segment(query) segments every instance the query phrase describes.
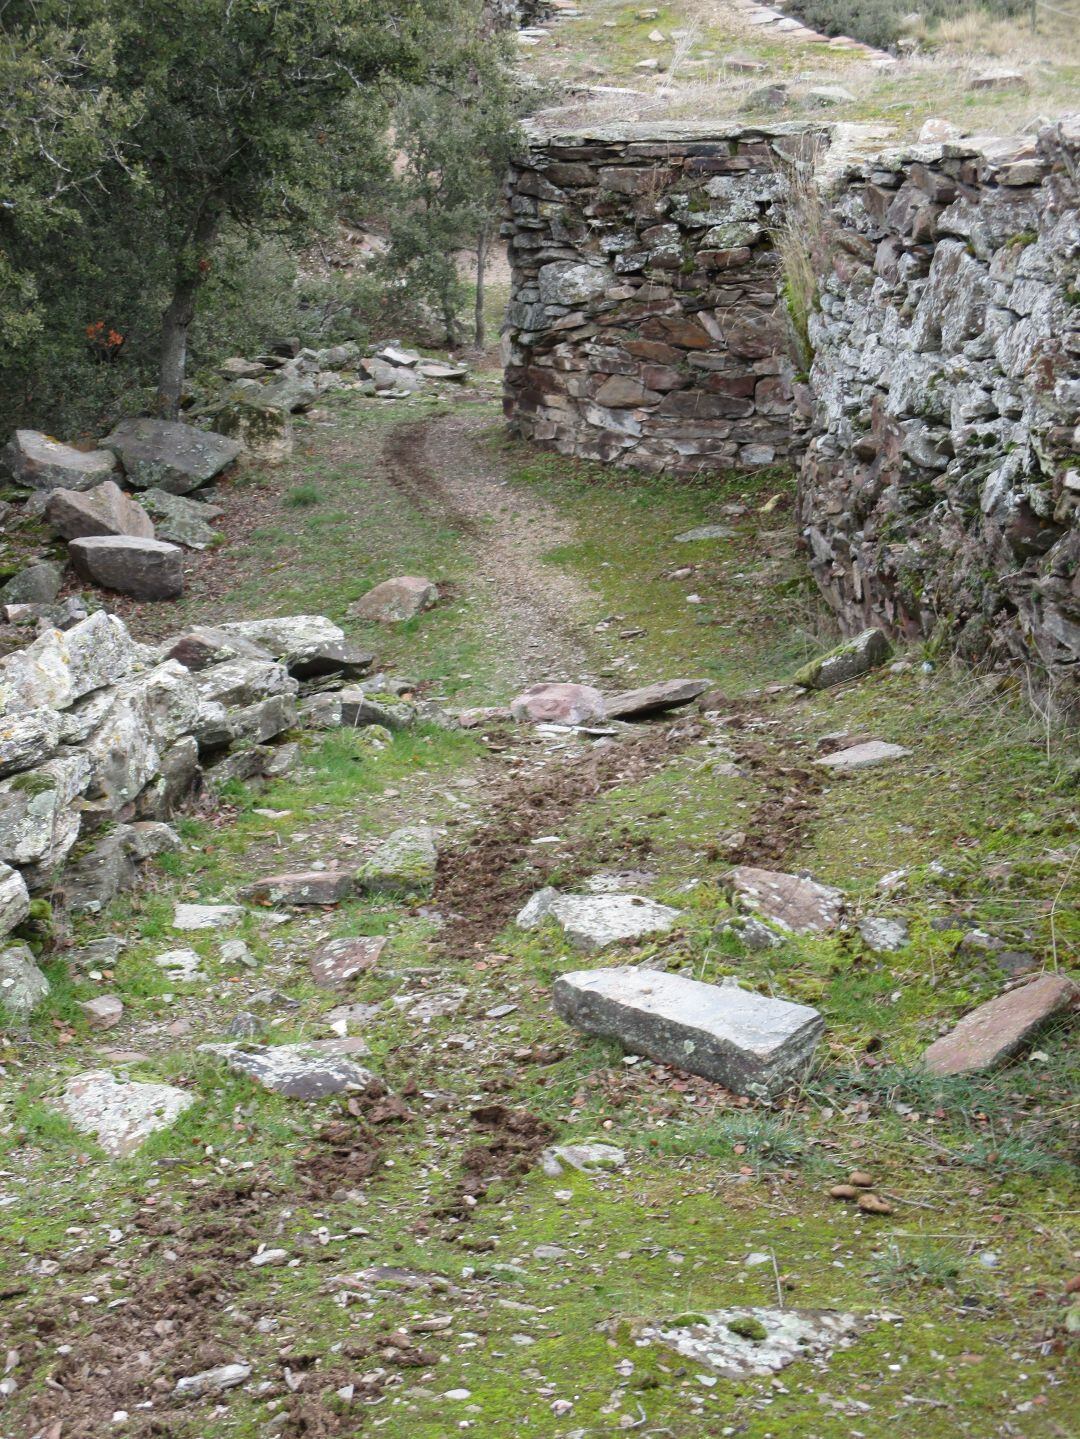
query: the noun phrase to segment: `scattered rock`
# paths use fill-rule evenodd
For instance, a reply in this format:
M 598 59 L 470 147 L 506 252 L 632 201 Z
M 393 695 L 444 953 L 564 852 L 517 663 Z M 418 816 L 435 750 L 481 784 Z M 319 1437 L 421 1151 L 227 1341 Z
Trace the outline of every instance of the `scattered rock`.
M 827 1310 L 806 1311 L 755 1307 L 741 1310 L 730 1309 L 683 1316 L 689 1322 L 643 1326 L 639 1337 L 653 1340 L 725 1378 L 736 1379 L 777 1373 L 799 1359 L 825 1360 L 835 1350 L 849 1347 L 869 1323 L 853 1314 Z
M 188 1398 L 201 1398 L 210 1393 L 221 1392 L 241 1385 L 250 1377 L 252 1370 L 250 1365 L 239 1363 L 232 1363 L 178 1379 L 173 1392 L 178 1396 Z
M 99 484 L 116 470 L 116 456 L 108 449 L 99 449 L 85 452 L 58 442 L 41 433 L 27 430 L 17 430 L 11 440 L 0 452 L 0 466 L 17 485 L 31 489 L 47 491 L 59 488 L 70 490 L 88 490 Z
M 917 143 L 921 145 L 926 144 L 951 142 L 960 138 L 963 134 L 962 128 L 942 118 L 933 117 L 924 121 L 917 138 Z
M 676 708 L 691 702 L 710 688 L 707 680 L 695 680 L 662 681 L 637 689 L 603 697 L 604 716 L 608 719 L 627 719 L 650 715 Z
M 292 455 L 295 441 L 288 406 L 261 391 L 238 397 L 215 412 L 214 422 L 219 432 L 238 443 L 247 455 L 266 464 L 282 463 Z
M 82 1072 L 70 1080 L 56 1106 L 80 1132 L 94 1135 L 102 1149 L 113 1158 L 123 1158 L 134 1152 L 154 1133 L 169 1126 L 195 1102 L 191 1095 L 175 1087 L 160 1083 L 124 1081 L 106 1069 Z
M 6 582 L 0 590 L 0 604 L 11 605 L 19 604 L 50 605 L 57 599 L 62 583 L 62 572 L 59 566 L 48 561 L 40 561 L 25 568 Z
M 552 890 L 544 890 L 533 896 L 517 918 L 518 928 L 533 928 L 549 916 L 556 921 L 573 947 L 584 952 L 595 952 L 614 944 L 632 942 L 669 931 L 679 919 L 679 911 L 642 896 L 630 894 L 565 895 Z
M 180 635 L 166 640 L 162 648 L 165 657 L 176 661 L 195 673 L 240 658 L 268 661 L 274 659 L 268 651 L 236 634 L 218 627 L 195 626 Z
M 727 876 L 727 883 L 732 893 L 744 906 L 757 912 L 782 929 L 799 934 L 824 933 L 836 927 L 842 915 L 844 898 L 840 891 L 803 877 L 746 866 L 738 866 Z
M 805 688 L 822 689 L 856 678 L 885 663 L 891 656 L 892 650 L 888 640 L 880 629 L 867 629 L 857 636 L 807 664 L 793 676 L 793 683 Z
M 38 966 L 31 950 L 24 944 L 16 944 L 0 951 L 0 1008 L 13 1018 L 20 1020 L 27 1019 L 44 1001 L 50 993 L 49 981 Z
M 114 481 L 108 480 L 87 491 L 76 491 L 59 488 L 52 491 L 46 504 L 45 517 L 49 525 L 63 538 L 69 540 L 92 536 L 128 536 L 153 540 L 155 533 L 153 523 L 143 506 L 122 491 Z
M 1028 81 L 1023 73 L 1014 69 L 995 67 L 986 70 L 973 77 L 969 83 L 968 89 L 976 91 L 1015 89 L 1028 89 Z
M 647 1056 L 725 1085 L 736 1093 L 758 1095 L 775 1093 L 806 1070 L 825 1027 L 821 1015 L 810 1007 L 746 991 L 733 984 L 715 985 L 657 971 L 621 967 L 569 973 L 556 980 L 553 992 L 555 1008 L 563 1018 L 585 1032 L 619 1042 L 629 1052 Z
M 65 632 L 49 630 L 27 647 L 0 659 L 0 706 L 6 716 L 43 707 L 66 709 L 87 694 L 118 681 L 127 675 L 135 662 L 136 648 L 123 622 L 117 617 L 98 611 Z
M 358 975 L 373 968 L 386 944 L 385 937 L 365 936 L 356 938 L 341 938 L 328 942 L 310 959 L 309 966 L 315 983 L 324 988 L 336 988 L 346 984 Z
M 329 870 L 313 870 L 275 875 L 249 884 L 240 891 L 241 898 L 262 905 L 284 904 L 292 906 L 333 905 L 348 897 L 352 891 L 354 883 L 352 873 Z
M 242 452 L 242 446 L 234 439 L 180 423 L 149 418 L 122 420 L 101 443 L 117 454 L 131 483 L 139 489 L 157 488 L 175 494 L 186 494 L 207 483 L 235 462 Z
M 177 598 L 183 593 L 183 552 L 176 546 L 159 540 L 121 536 L 91 536 L 73 540 L 69 546 L 69 555 L 74 569 L 81 579 L 140 600 L 163 600 Z
M 79 1006 L 91 1028 L 97 1030 L 109 1030 L 119 1023 L 123 1015 L 124 1007 L 118 996 L 103 995 L 90 1000 L 80 1002 Z
M 219 627 L 221 631 L 256 646 L 284 665 L 295 678 L 305 680 L 341 673 L 351 677 L 358 677 L 370 670 L 374 662 L 374 655 L 347 639 L 342 629 L 323 615 L 294 615 L 266 619 L 228 622 Z
M 402 576 L 387 580 L 377 585 L 351 606 L 349 613 L 358 619 L 381 623 L 396 623 L 410 620 L 434 606 L 438 599 L 438 588 L 431 580 L 415 576 Z
M 433 830 L 426 826 L 409 826 L 393 831 L 357 873 L 357 883 L 361 891 L 407 897 L 428 895 L 433 887 L 437 864 L 437 852 Z
M 735 531 L 729 527 L 722 525 L 707 525 L 694 528 L 673 537 L 676 543 L 694 543 L 713 540 L 722 540 L 734 537 Z
M 626 1163 L 626 1152 L 621 1148 L 606 1143 L 586 1142 L 585 1143 L 556 1145 L 543 1151 L 541 1158 L 541 1168 L 548 1177 L 560 1177 L 567 1168 L 586 1174 L 617 1170 Z
M 1022 1050 L 1047 1021 L 1075 1005 L 1080 997 L 1080 987 L 1063 975 L 1045 974 L 980 1006 L 963 1017 L 951 1031 L 928 1047 L 923 1056 L 923 1063 L 932 1073 L 946 1075 L 981 1072 L 998 1066 Z
M 216 1054 L 225 1059 L 230 1068 L 247 1075 L 267 1090 L 287 1097 L 308 1100 L 339 1093 L 363 1090 L 378 1082 L 373 1074 L 355 1062 L 351 1056 L 368 1054 L 367 1045 L 359 1037 L 288 1045 L 262 1046 L 247 1044 L 212 1044 L 200 1046 L 203 1051 Z
M 222 538 L 209 522 L 223 513 L 220 508 L 157 488 L 149 488 L 142 494 L 142 506 L 156 518 L 156 538 L 197 550 L 206 549 Z
M 895 953 L 903 949 L 909 941 L 909 933 L 908 926 L 903 920 L 869 916 L 860 920 L 858 927 L 860 935 L 868 948 L 876 953 Z
M 167 972 L 170 978 L 178 982 L 192 982 L 205 978 L 201 970 L 202 957 L 194 950 L 187 947 L 164 952 L 153 957 L 152 962 Z
M 512 701 L 510 708 L 512 718 L 520 722 L 553 723 L 572 725 L 584 725 L 603 720 L 605 716 L 604 699 L 600 692 L 590 686 L 572 683 L 540 683 L 530 687 Z
M 807 104 L 819 108 L 827 108 L 842 104 L 854 102 L 856 97 L 844 86 L 826 86 L 814 87 L 806 91 L 804 97 Z
M 189 931 L 229 928 L 238 924 L 244 919 L 245 911 L 240 905 L 211 905 L 187 903 L 176 903 L 171 927 L 178 930 Z
M 863 769 L 909 756 L 912 751 L 902 746 L 875 740 L 849 747 L 832 753 L 816 761 L 818 765 L 840 772 L 849 772 Z

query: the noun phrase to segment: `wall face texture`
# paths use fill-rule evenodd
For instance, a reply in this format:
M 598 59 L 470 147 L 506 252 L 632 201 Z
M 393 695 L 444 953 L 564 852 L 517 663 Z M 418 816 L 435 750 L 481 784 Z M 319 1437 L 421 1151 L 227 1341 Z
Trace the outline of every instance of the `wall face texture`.
M 799 519 L 815 577 L 846 632 L 875 622 L 908 639 L 940 633 L 972 660 L 1020 663 L 1059 708 L 1080 704 L 1080 118 L 1072 116 L 1035 137 L 927 146 L 845 169 L 839 141 L 820 126 L 710 132 L 687 127 L 619 130 L 537 140 L 511 176 L 509 236 L 514 286 L 507 324 L 506 412 L 517 433 L 568 454 L 675 473 L 800 461 Z M 819 307 L 809 323 L 813 358 L 808 383 L 796 383 L 791 334 L 770 233 L 785 210 L 804 229 L 818 279 Z M 819 164 L 818 187 L 788 183 L 813 160 Z
M 902 636 L 926 636 L 942 624 L 971 659 L 1022 660 L 1054 700 L 1076 703 L 1080 666 L 1080 129 L 1074 118 L 1030 140 L 926 148 L 904 161 L 848 175 L 830 199 L 830 252 L 822 264 L 820 312 L 812 319 L 812 434 L 802 473 L 799 509 L 815 577 L 848 631 L 881 619 Z
M 771 234 L 792 162 L 812 156 L 817 136 L 804 126 L 712 131 L 662 126 L 643 131 L 632 127 L 545 139 L 511 172 L 507 226 L 514 289 L 507 316 L 505 408 L 515 432 L 566 454 L 681 473 L 731 466 L 763 465 L 793 456 L 802 449 L 804 418 L 794 413 L 791 347 L 786 308 L 778 299 L 776 259 Z

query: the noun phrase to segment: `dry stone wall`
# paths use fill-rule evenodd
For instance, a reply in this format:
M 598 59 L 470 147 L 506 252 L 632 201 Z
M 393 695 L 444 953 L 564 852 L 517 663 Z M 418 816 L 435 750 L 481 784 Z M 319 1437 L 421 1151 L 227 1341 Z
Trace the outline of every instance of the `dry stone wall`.
M 1080 649 L 1080 125 L 1074 118 L 1028 139 L 967 141 L 928 147 L 844 175 L 828 200 L 824 255 L 819 255 L 820 310 L 812 319 L 812 436 L 803 469 L 798 507 L 815 577 L 849 633 L 882 621 L 899 636 L 928 636 L 940 627 L 973 660 L 1021 661 L 1030 677 L 1062 707 L 1076 702 Z
M 796 405 L 787 309 L 778 295 L 778 266 L 771 234 L 792 168 L 809 162 L 822 138 L 820 129 L 783 124 L 769 129 L 674 126 L 600 128 L 536 141 L 511 171 L 506 226 L 514 283 L 506 330 L 505 409 L 517 433 L 567 454 L 680 473 L 730 465 L 763 465 L 794 456 L 802 447 L 806 418 Z

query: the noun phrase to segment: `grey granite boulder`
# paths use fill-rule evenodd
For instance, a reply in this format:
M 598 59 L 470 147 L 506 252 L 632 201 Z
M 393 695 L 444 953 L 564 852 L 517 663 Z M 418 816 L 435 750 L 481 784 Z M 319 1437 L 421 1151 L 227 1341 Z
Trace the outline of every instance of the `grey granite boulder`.
M 628 967 L 566 973 L 556 981 L 553 992 L 555 1007 L 560 1016 L 583 1032 L 619 1042 L 625 1049 L 711 1079 L 742 1095 L 774 1094 L 805 1073 L 824 1030 L 824 1019 L 811 1007 L 743 990 L 734 984 L 711 985 L 679 975 Z
M 0 466 L 16 484 L 27 488 L 47 491 L 52 489 L 87 490 L 99 484 L 116 471 L 116 457 L 110 450 L 82 451 L 58 442 L 41 433 L 19 429 L 0 453 Z
M 433 830 L 427 826 L 407 826 L 392 832 L 357 873 L 357 884 L 361 891 L 404 897 L 417 897 L 427 895 L 433 886 L 437 867 L 437 852 Z
M 266 1046 L 243 1043 L 208 1044 L 200 1046 L 201 1050 L 222 1057 L 231 1069 L 248 1076 L 267 1090 L 291 1098 L 311 1100 L 334 1094 L 361 1091 L 378 1082 L 372 1073 L 357 1063 L 352 1056 L 368 1054 L 368 1047 L 361 1038 L 346 1038 L 297 1044 Z
M 892 655 L 891 644 L 880 629 L 867 629 L 852 639 L 845 641 L 828 653 L 810 662 L 793 676 L 793 683 L 806 688 L 821 689 L 856 678 L 881 665 Z
M 180 1115 L 194 1103 L 194 1097 L 180 1089 L 163 1083 L 124 1081 L 108 1070 L 95 1070 L 78 1074 L 70 1080 L 55 1107 L 81 1132 L 93 1135 L 102 1149 L 113 1158 L 123 1158 L 133 1153 L 154 1133 L 172 1125 Z
M 236 461 L 244 449 L 237 440 L 181 423 L 150 418 L 122 420 L 101 443 L 117 454 L 132 485 L 141 489 L 157 488 L 176 494 L 186 494 L 207 483 Z
M 22 866 L 33 864 L 48 867 L 60 861 L 76 841 L 82 821 L 74 801 L 85 792 L 90 780 L 91 765 L 85 754 L 75 751 L 57 757 L 36 768 L 0 782 L 0 858 L 10 864 Z
M 18 944 L 0 950 L 0 1012 L 5 1011 L 14 1018 L 25 1021 L 44 1001 L 51 990 L 48 980 L 39 968 L 32 952 L 26 944 Z
M 301 680 L 338 673 L 357 678 L 369 670 L 374 662 L 374 655 L 347 639 L 342 629 L 322 615 L 294 615 L 267 619 L 228 622 L 219 627 L 223 632 L 258 646 L 286 666 L 291 674 Z
M 17 604 L 50 605 L 57 599 L 62 583 L 62 571 L 60 566 L 48 561 L 39 561 L 18 572 L 0 588 L 0 604 L 11 605 Z
M 75 572 L 84 580 L 139 600 L 163 600 L 177 598 L 183 593 L 183 552 L 176 546 L 159 540 L 124 536 L 93 536 L 73 540 L 69 546 L 69 554 Z
M 218 507 L 158 488 L 149 488 L 142 494 L 142 506 L 153 515 L 157 538 L 197 550 L 205 549 L 222 539 L 220 532 L 214 529 L 210 523 L 224 512 Z
M 836 773 L 846 773 L 858 771 L 909 756 L 912 752 L 903 746 L 876 740 L 872 740 L 843 749 L 830 754 L 817 761 L 817 764 Z
M 679 911 L 642 896 L 624 893 L 581 895 L 564 895 L 549 889 L 535 894 L 516 919 L 519 928 L 532 928 L 549 917 L 557 923 L 572 946 L 580 951 L 595 952 L 614 944 L 634 942 L 669 931 L 679 919 Z
M 52 529 L 63 538 L 70 541 L 81 537 L 98 535 L 113 536 L 124 535 L 153 540 L 155 533 L 153 523 L 143 506 L 122 491 L 114 481 L 108 480 L 90 490 L 82 492 L 56 488 L 50 495 L 45 510 L 45 518 Z
M 0 718 L 0 776 L 5 776 L 33 767 L 51 757 L 60 741 L 60 717 L 54 709 L 44 707 Z
M 29 915 L 30 903 L 29 896 L 24 878 L 18 870 L 0 862 L 0 935 L 5 935 L 22 922 Z
M 8 715 L 47 706 L 58 709 L 65 709 L 93 691 L 115 682 L 131 671 L 137 656 L 136 647 L 121 619 L 99 610 L 67 631 L 49 630 L 29 646 L 0 659 L 0 713 Z
M 219 904 L 176 903 L 171 927 L 183 931 L 210 930 L 233 927 L 241 923 L 245 915 L 245 910 L 239 905 Z
M 195 675 L 195 684 L 202 703 L 215 703 L 228 707 L 249 705 L 273 695 L 295 695 L 298 683 L 290 677 L 284 665 L 275 660 L 242 658 L 207 667 Z

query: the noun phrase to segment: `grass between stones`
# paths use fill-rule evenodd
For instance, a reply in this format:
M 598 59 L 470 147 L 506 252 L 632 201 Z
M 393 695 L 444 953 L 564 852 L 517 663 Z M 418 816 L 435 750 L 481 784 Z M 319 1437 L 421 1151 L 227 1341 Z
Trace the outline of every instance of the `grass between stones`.
M 63 1418 L 62 1439 L 119 1432 L 187 1439 L 379 1433 L 389 1436 L 662 1434 L 841 1439 L 901 1424 L 918 1439 L 1060 1438 L 1075 1403 L 1064 1287 L 1074 1272 L 1075 1054 L 1063 1025 L 1041 1036 L 1036 1052 L 992 1076 L 944 1081 L 923 1075 L 915 1060 L 939 1029 L 1004 982 L 994 951 L 968 952 L 960 940 L 975 926 L 1046 968 L 1076 966 L 1075 757 L 1001 689 L 911 650 L 909 667 L 811 698 L 748 691 L 784 678 L 829 635 L 791 547 L 790 483 L 777 476 L 687 486 L 633 478 L 497 445 L 486 458 L 521 495 L 556 506 L 576 533 L 542 564 L 589 580 L 578 628 L 595 636 L 596 668 L 613 687 L 686 672 L 711 675 L 730 698 L 721 727 L 690 727 L 646 772 L 563 811 L 555 844 L 537 847 L 536 876 L 571 884 L 600 865 L 654 871 L 653 894 L 684 915 L 673 933 L 618 956 L 814 1002 L 829 1024 L 818 1067 L 802 1088 L 771 1107 L 743 1103 L 706 1083 L 576 1036 L 551 1014 L 552 978 L 584 963 L 551 929 L 495 931 L 471 948 L 444 945 L 425 906 L 362 898 L 276 926 L 257 910 L 224 936 L 170 930 L 176 900 L 230 901 L 243 882 L 314 861 L 355 867 L 402 822 L 434 823 L 443 848 L 463 844 L 514 756 L 538 773 L 545 760 L 525 734 L 480 738 L 423 728 L 373 752 L 349 734 L 306 738 L 302 768 L 259 793 L 234 785 L 222 811 L 183 819 L 184 850 L 158 863 L 153 882 L 78 927 L 76 940 L 117 933 L 127 944 L 114 972 L 95 981 L 63 953 L 48 965 L 54 1001 L 28 1032 L 3 1041 L 0 1309 L 19 1387 L 6 1401 L 3 1432 L 34 1434 Z M 371 580 L 441 566 L 462 595 L 377 646 L 439 693 L 504 702 L 513 658 L 485 634 L 465 544 L 385 483 L 375 446 L 396 412 L 347 402 L 290 473 L 265 477 L 260 527 L 235 543 L 225 590 L 191 596 L 184 617 L 323 608 L 338 617 Z M 376 1123 L 372 1110 L 337 1099 L 306 1105 L 268 1095 L 198 1050 L 266 988 L 277 992 L 261 1012 L 273 1041 L 328 1037 L 328 1011 L 342 1003 L 367 1004 L 368 1065 L 404 1100 L 409 1114 Z M 768 1379 L 722 1380 L 634 1336 L 640 1321 L 775 1304 L 879 1315 L 851 1348 Z M 912 942 L 898 954 L 872 955 L 857 938 L 793 939 L 777 950 L 750 954 L 724 933 L 723 876 L 734 854 L 751 845 L 910 925 Z M 111 1162 L 48 1107 L 70 1072 L 104 1066 L 184 1085 L 198 1102 L 129 1161 Z M 306 961 L 326 938 L 385 934 L 380 962 L 341 993 L 315 988 Z M 905 743 L 910 758 L 844 779 L 814 771 L 817 740 L 839 731 Z M 533 1161 L 546 1124 L 560 1139 L 597 1139 L 626 1149 L 625 1168 L 547 1179 Z M 238 1360 L 254 1369 L 247 1386 L 195 1402 L 170 1397 L 177 1377 Z M 827 1196 L 854 1169 L 870 1171 L 893 1213 L 871 1216 Z M 103 991 L 120 994 L 128 1013 L 108 1035 L 90 1033 L 76 1002 Z M 178 946 L 197 950 L 208 979 L 180 985 L 151 962 Z M 274 507 L 314 473 L 323 499 L 280 524 Z M 732 525 L 732 539 L 676 545 L 673 535 L 708 522 Z M 496 1106 L 533 1116 L 529 1133 L 473 1115 Z M 245 938 L 254 968 L 221 961 L 220 938 Z M 283 1266 L 251 1267 L 258 1246 L 286 1250 Z M 320 526 L 321 508 L 348 519 Z

